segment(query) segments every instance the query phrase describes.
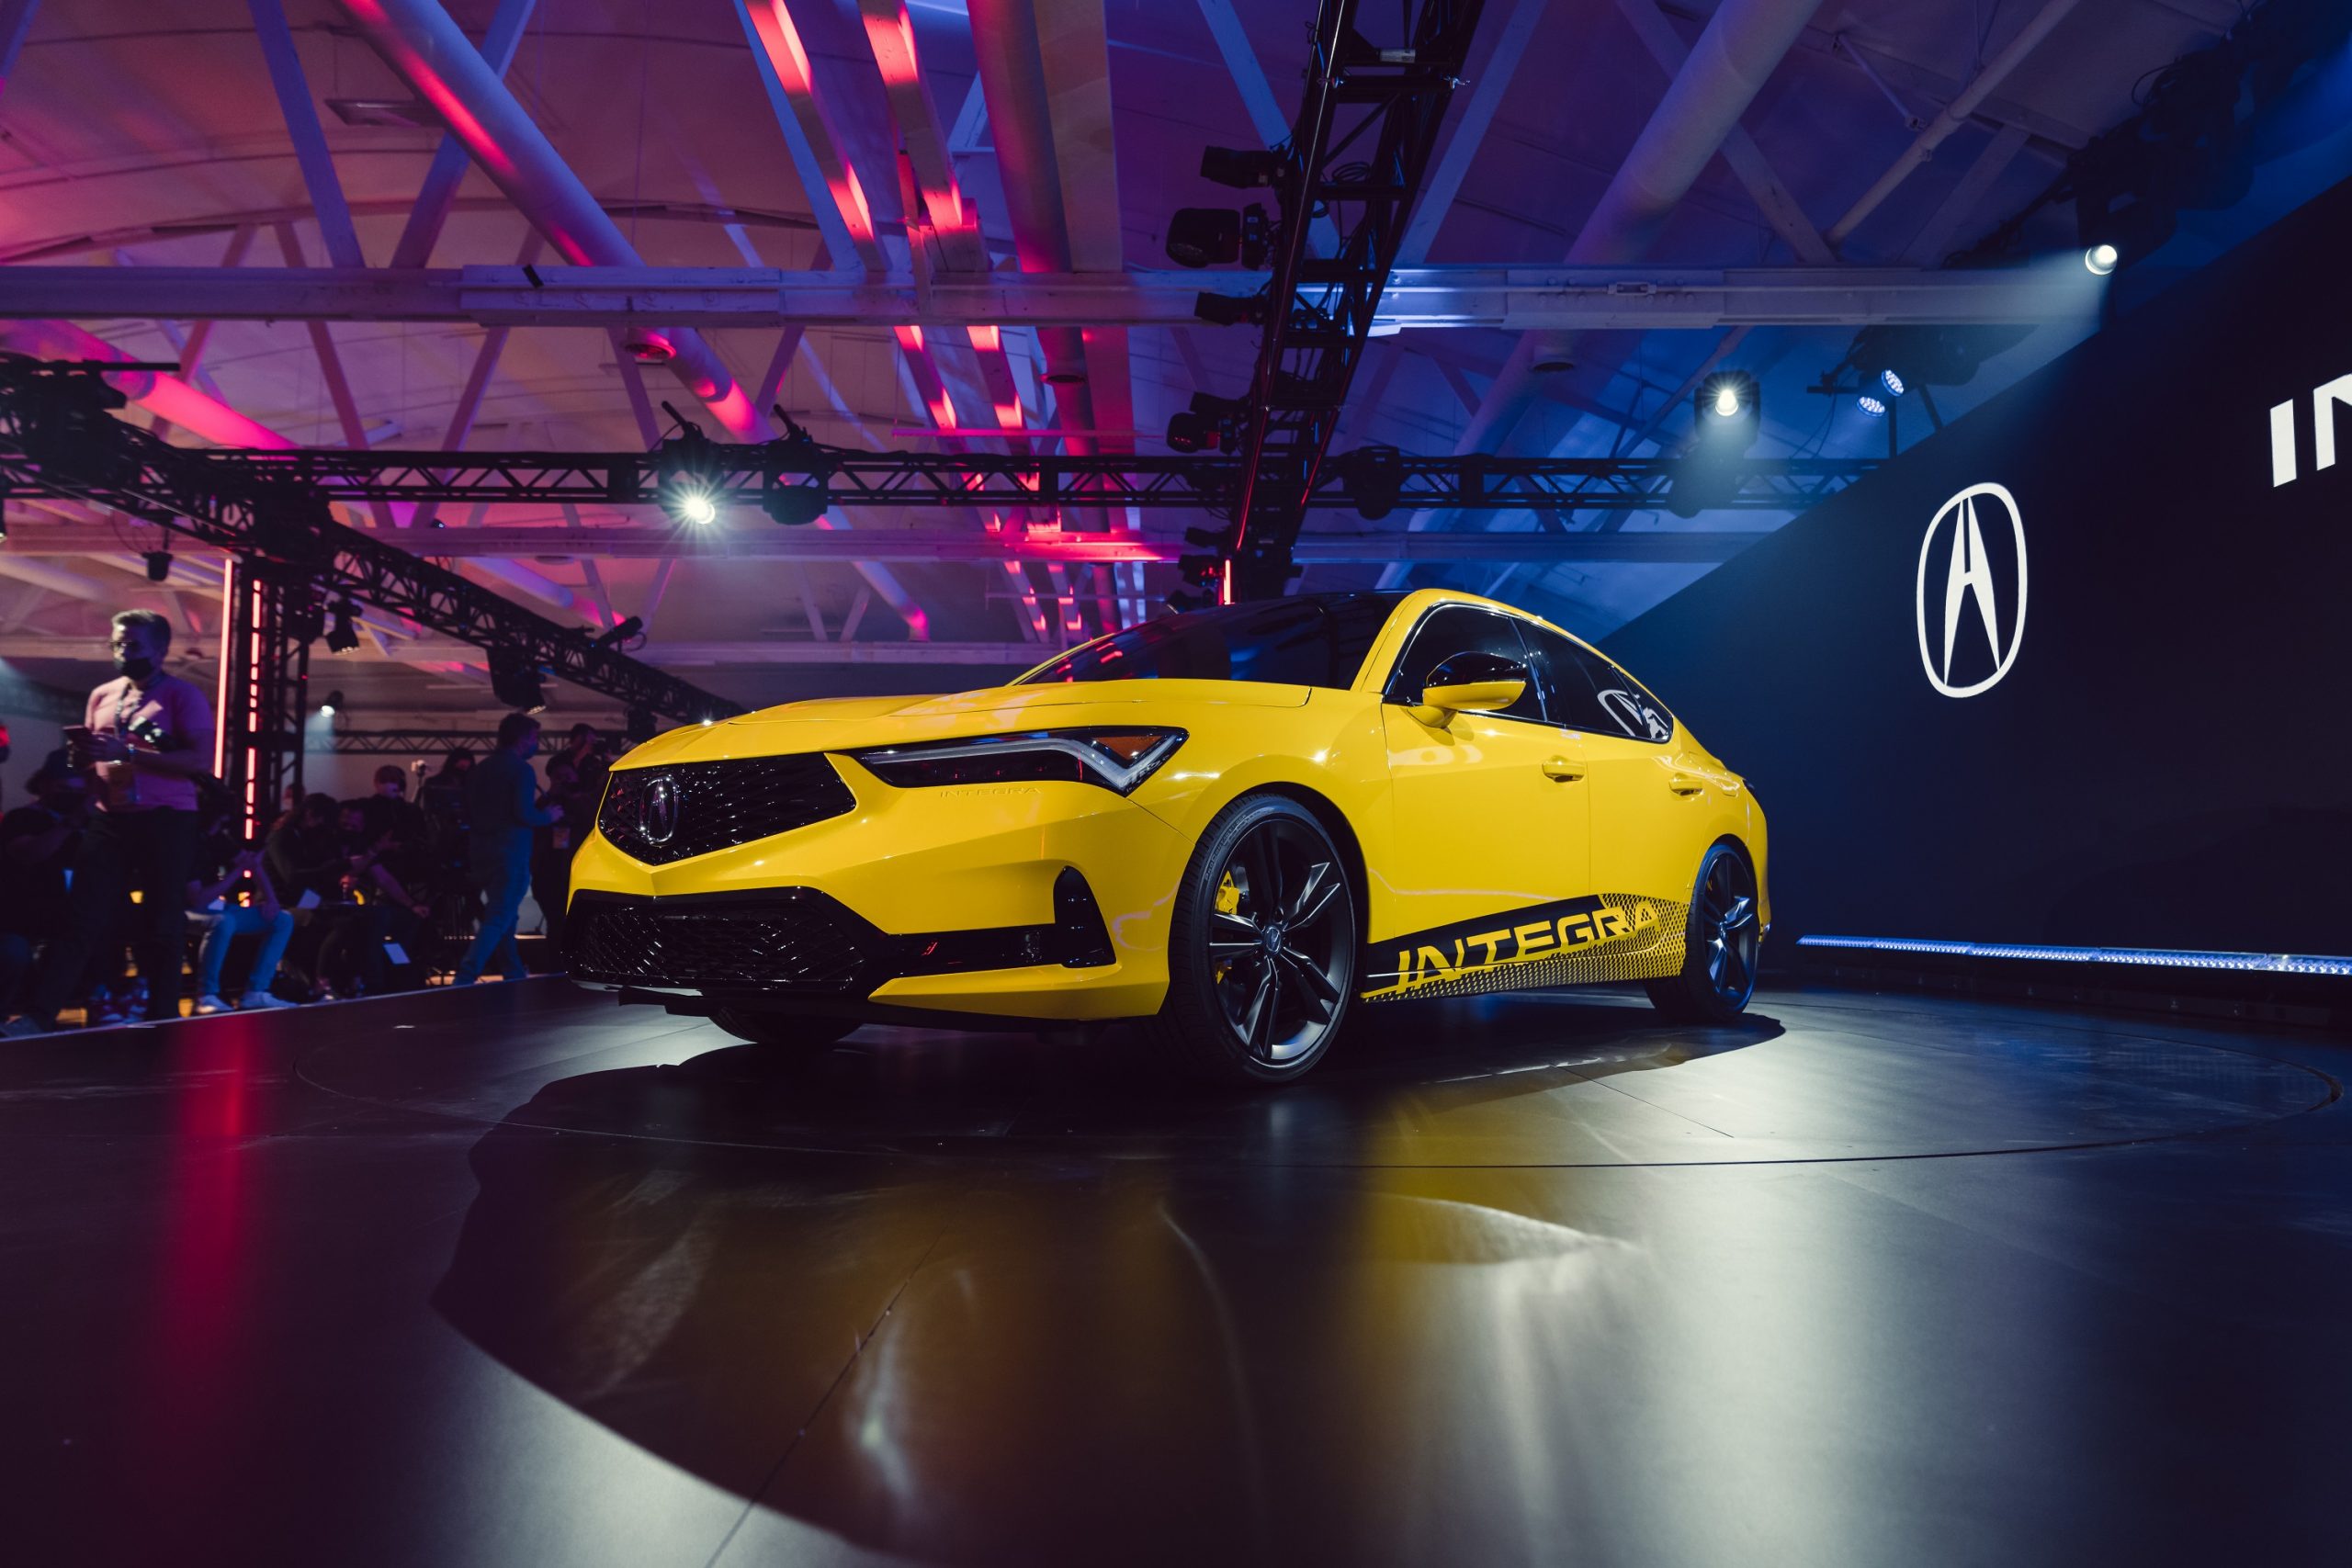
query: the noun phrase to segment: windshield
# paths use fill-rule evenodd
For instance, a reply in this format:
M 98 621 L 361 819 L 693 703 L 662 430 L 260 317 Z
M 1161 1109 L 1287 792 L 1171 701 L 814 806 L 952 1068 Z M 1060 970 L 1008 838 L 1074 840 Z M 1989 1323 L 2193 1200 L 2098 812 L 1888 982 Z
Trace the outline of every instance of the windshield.
M 1403 593 L 1359 592 L 1254 602 L 1153 619 L 1074 650 L 1024 678 L 1022 684 L 1164 678 L 1244 681 L 1342 688 L 1350 686 L 1378 633 Z

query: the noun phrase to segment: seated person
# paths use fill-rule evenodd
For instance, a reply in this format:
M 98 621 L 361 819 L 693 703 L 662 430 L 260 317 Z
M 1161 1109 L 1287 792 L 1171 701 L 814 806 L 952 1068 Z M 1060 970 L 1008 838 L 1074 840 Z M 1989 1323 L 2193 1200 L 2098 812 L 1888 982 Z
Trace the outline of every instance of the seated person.
M 0 816 L 0 1008 L 12 1009 L 37 947 L 61 935 L 67 889 L 67 871 L 73 863 L 79 835 L 87 820 L 90 804 L 85 778 L 66 768 L 62 750 L 33 775 L 28 787 L 35 799 Z
M 237 1007 L 251 1010 L 297 1006 L 273 995 L 270 988 L 295 928 L 294 915 L 280 906 L 259 851 L 209 837 L 200 848 L 195 875 L 188 884 L 189 924 L 205 934 L 198 962 L 195 1014 L 207 1015 L 232 1010 L 219 994 L 224 964 L 232 942 L 240 935 L 257 935 L 261 942 Z M 249 902 L 236 902 L 240 892 L 250 892 Z

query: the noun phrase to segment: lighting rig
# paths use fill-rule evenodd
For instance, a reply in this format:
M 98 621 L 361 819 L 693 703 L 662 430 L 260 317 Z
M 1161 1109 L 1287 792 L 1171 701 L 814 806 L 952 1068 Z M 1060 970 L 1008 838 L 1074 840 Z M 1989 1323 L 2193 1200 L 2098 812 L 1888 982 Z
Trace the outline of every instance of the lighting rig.
M 1182 562 L 1189 582 L 1225 600 L 1279 596 L 1295 572 L 1291 552 L 1326 468 L 1326 457 L 1453 92 L 1459 85 L 1482 0 L 1406 0 L 1394 39 L 1376 44 L 1360 29 L 1358 0 L 1325 0 L 1314 28 L 1303 103 L 1287 141 L 1269 151 L 1207 148 L 1200 169 L 1204 177 L 1238 189 L 1267 188 L 1275 209 L 1180 209 L 1169 228 L 1167 253 L 1182 265 L 1272 263 L 1272 280 L 1256 296 L 1239 299 L 1203 295 L 1195 309 L 1204 321 L 1261 327 L 1260 351 L 1246 394 L 1231 400 L 1199 394 L 1170 423 L 1169 444 L 1182 453 L 1216 448 L 1238 456 L 1219 530 L 1193 529 L 1186 537 L 1205 551 Z M 1361 457 L 1368 486 L 1385 497 L 1388 458 Z M 1170 601 L 1182 608 L 1204 602 L 1199 593 L 1181 592 Z
M 325 636 L 338 650 L 352 632 L 350 604 L 356 600 L 490 651 L 494 688 L 503 700 L 540 699 L 540 682 L 552 676 L 617 699 L 628 707 L 687 722 L 741 712 L 740 705 L 593 641 L 592 634 L 537 615 L 402 547 L 333 522 L 327 491 L 295 465 L 254 464 L 255 452 L 185 450 L 111 416 L 127 400 L 103 378 L 127 367 L 111 363 L 50 363 L 0 356 L 0 495 L 62 495 L 85 499 L 160 525 L 230 554 L 221 646 L 224 695 L 214 768 L 242 805 L 249 832 L 264 825 L 288 783 L 300 784 L 311 643 Z M 337 601 L 331 629 L 327 596 Z

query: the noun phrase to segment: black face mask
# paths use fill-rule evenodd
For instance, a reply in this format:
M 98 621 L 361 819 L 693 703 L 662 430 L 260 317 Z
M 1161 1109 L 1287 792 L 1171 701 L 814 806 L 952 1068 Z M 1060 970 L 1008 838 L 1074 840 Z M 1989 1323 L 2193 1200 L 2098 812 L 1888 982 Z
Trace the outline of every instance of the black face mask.
M 142 655 L 127 657 L 118 656 L 114 661 L 119 673 L 129 677 L 134 681 L 145 681 L 155 672 L 154 660 Z

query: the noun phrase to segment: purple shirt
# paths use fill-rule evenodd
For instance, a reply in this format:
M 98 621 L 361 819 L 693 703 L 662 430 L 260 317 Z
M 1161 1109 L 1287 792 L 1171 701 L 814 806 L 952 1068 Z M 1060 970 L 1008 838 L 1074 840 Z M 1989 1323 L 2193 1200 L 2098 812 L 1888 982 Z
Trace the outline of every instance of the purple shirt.
M 93 690 L 86 704 L 85 723 L 95 736 L 123 732 L 132 750 L 152 752 L 160 749 L 129 732 L 151 723 L 165 734 L 169 749 L 195 749 L 200 755 L 209 753 L 214 739 L 214 719 L 208 698 L 196 684 L 169 673 L 157 673 L 141 691 L 127 677 L 118 677 Z M 98 807 L 112 812 L 164 808 L 194 811 L 198 800 L 194 779 L 142 771 L 125 761 L 97 763 Z

